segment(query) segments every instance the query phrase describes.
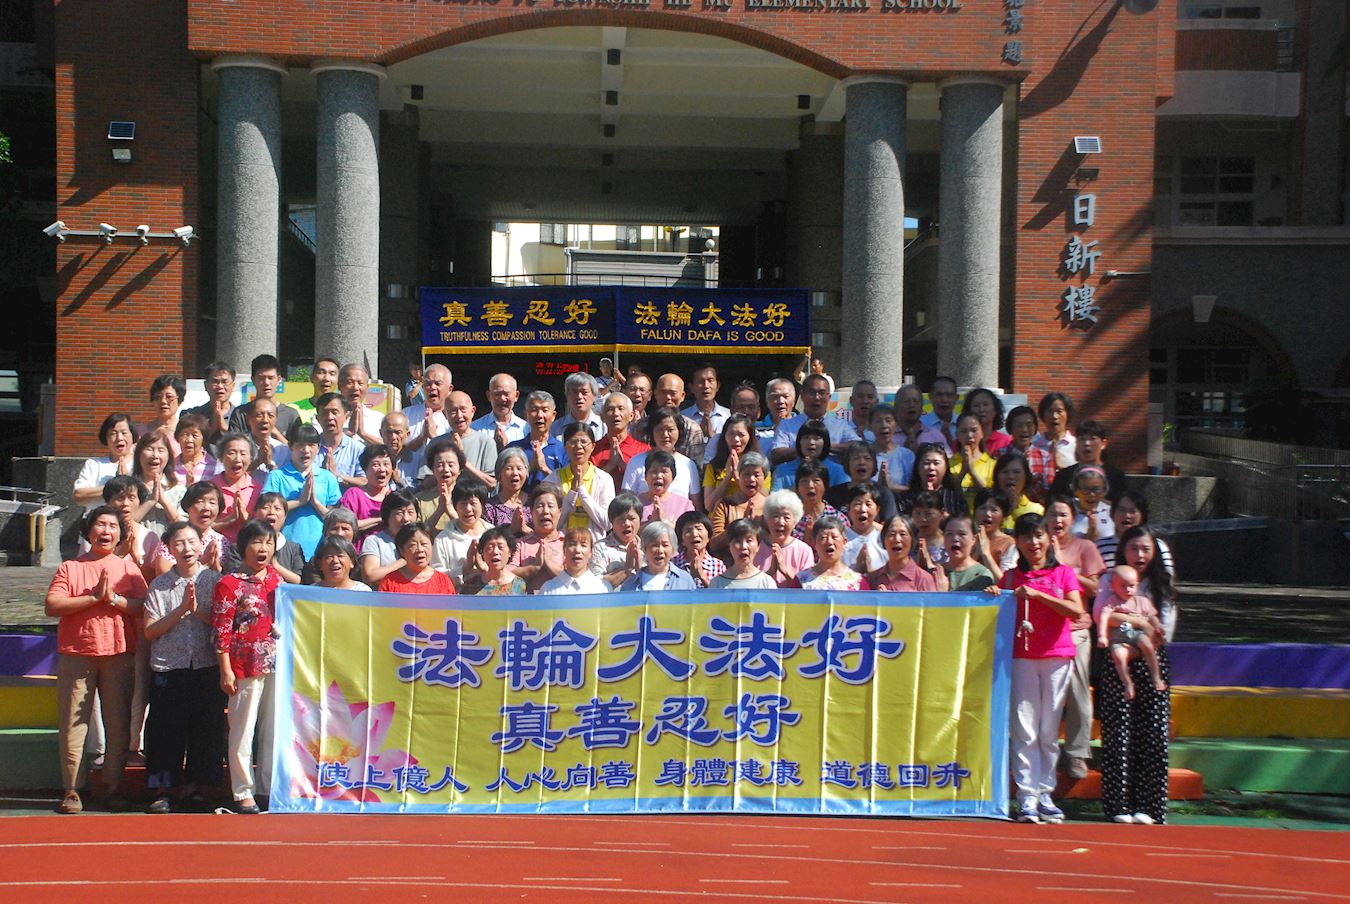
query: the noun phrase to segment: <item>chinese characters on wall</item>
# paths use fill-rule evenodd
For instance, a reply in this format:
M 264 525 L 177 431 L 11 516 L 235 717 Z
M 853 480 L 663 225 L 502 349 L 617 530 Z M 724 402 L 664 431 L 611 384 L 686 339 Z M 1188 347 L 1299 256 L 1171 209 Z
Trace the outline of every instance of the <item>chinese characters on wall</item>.
M 1087 193 L 1076 193 L 1072 199 L 1071 220 L 1075 230 L 1066 244 L 1060 266 L 1060 273 L 1069 280 L 1061 299 L 1060 311 L 1066 325 L 1088 327 L 1097 324 L 1100 310 L 1096 297 L 1097 286 L 1087 284 L 1088 279 L 1095 276 L 1102 252 L 1096 240 L 1085 240 L 1084 232 L 1094 225 L 1096 212 L 1096 195 Z

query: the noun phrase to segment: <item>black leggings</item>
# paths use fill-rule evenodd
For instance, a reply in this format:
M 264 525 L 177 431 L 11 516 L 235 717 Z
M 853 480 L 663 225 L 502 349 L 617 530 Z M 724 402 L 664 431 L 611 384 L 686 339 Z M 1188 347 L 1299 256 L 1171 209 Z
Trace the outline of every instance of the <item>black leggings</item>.
M 1123 814 L 1145 813 L 1161 825 L 1166 819 L 1168 792 L 1168 738 L 1170 714 L 1170 692 L 1155 690 L 1144 659 L 1130 661 L 1130 673 L 1137 694 L 1132 702 L 1124 699 L 1124 687 L 1114 667 L 1104 665 L 1101 670 L 1096 703 L 1101 726 L 1102 806 L 1107 819 Z M 1166 648 L 1160 645 L 1157 652 L 1162 678 L 1170 684 L 1170 666 Z

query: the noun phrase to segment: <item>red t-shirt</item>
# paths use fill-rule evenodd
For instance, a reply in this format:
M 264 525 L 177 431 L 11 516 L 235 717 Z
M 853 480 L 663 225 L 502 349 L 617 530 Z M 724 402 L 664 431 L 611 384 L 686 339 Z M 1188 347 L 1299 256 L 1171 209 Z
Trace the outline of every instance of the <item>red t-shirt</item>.
M 63 654 L 93 656 L 109 656 L 135 651 L 137 634 L 133 617 L 106 603 L 99 603 L 82 610 L 62 616 L 58 625 L 58 651 Z M 50 591 L 62 596 L 75 597 L 93 594 L 105 570 L 109 575 L 109 585 L 112 592 L 133 600 L 144 600 L 147 594 L 147 585 L 139 568 L 127 558 L 111 554 L 98 558 L 87 558 L 87 554 L 76 559 L 65 561 L 59 566 L 50 586 Z
M 251 678 L 273 673 L 275 669 L 276 640 L 273 634 L 275 590 L 282 581 L 279 573 L 270 564 L 261 580 L 245 573 L 234 573 L 222 576 L 215 588 L 212 606 L 214 642 L 215 651 L 229 653 L 231 669 L 237 678 Z
M 442 572 L 434 571 L 430 580 L 420 583 L 407 579 L 401 568 L 392 572 L 381 581 L 378 589 L 382 592 L 405 593 L 432 595 L 454 595 L 456 591 L 453 583 L 449 577 Z
M 1038 599 L 1017 604 L 1016 620 L 1019 625 L 1014 645 L 1014 658 L 1036 659 L 1062 657 L 1073 658 L 1076 650 L 1072 635 L 1072 620 L 1051 609 Z M 1025 585 L 1059 599 L 1067 599 L 1069 593 L 1080 591 L 1077 576 L 1072 568 L 1061 564 L 1054 567 L 1027 572 L 1017 568 L 1005 572 L 1000 585 L 1003 589 L 1014 590 Z M 1029 633 L 1022 630 L 1022 621 L 1030 621 L 1032 629 Z
M 630 432 L 620 444 L 620 451 L 625 464 L 638 454 L 649 451 L 651 446 L 636 439 Z M 609 462 L 612 450 L 609 438 L 606 436 L 596 443 L 595 450 L 592 456 L 592 463 L 604 470 Z

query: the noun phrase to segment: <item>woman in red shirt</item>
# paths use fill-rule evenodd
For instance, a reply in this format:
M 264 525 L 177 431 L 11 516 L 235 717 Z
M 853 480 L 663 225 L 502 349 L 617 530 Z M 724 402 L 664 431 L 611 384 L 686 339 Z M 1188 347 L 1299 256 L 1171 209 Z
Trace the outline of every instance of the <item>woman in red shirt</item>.
M 431 567 L 435 536 L 425 524 L 418 522 L 402 527 L 395 539 L 396 547 L 406 564 L 381 580 L 378 589 L 383 592 L 408 593 L 432 595 L 454 595 L 456 591 L 453 581 L 445 574 Z
M 933 569 L 931 560 L 921 566 L 911 557 L 916 535 L 914 524 L 907 515 L 895 515 L 885 525 L 882 532 L 882 544 L 888 555 L 887 561 L 879 568 L 865 575 L 862 586 L 864 590 L 933 592 L 939 589 L 934 575 L 941 573 L 940 569 Z
M 275 670 L 276 630 L 274 623 L 275 590 L 283 579 L 272 563 L 277 533 L 269 523 L 251 519 L 240 528 L 238 535 L 240 570 L 223 576 L 215 587 L 212 609 L 213 632 L 222 689 L 230 698 L 228 711 L 229 733 L 228 757 L 233 795 L 238 813 L 257 814 L 260 810 L 255 798 L 253 745 L 255 732 L 259 735 L 258 786 L 270 792 L 272 761 L 272 677 Z
M 64 793 L 58 812 L 69 815 L 81 812 L 82 804 L 77 787 L 84 771 L 84 748 L 92 713 L 95 692 L 99 693 L 106 738 L 103 780 L 108 792 L 107 801 L 111 809 L 121 809 L 126 801 L 118 794 L 129 738 L 138 620 L 148 590 L 143 576 L 131 559 L 114 553 L 123 536 L 119 511 L 107 505 L 94 508 L 85 519 L 84 536 L 90 551 L 59 565 L 45 600 L 45 614 L 58 618 L 58 688 L 60 766 Z

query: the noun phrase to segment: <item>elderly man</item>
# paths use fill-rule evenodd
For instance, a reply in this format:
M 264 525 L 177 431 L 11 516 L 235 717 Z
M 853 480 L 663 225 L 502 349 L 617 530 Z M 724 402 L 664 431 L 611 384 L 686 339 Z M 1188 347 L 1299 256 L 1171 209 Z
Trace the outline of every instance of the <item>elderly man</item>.
M 775 430 L 770 461 L 776 464 L 796 459 L 796 436 L 801 426 L 809 420 L 824 420 L 828 411 L 830 396 L 829 383 L 823 375 L 812 373 L 804 377 L 801 393 L 803 412 L 779 422 Z
M 475 420 L 471 425 L 473 430 L 486 433 L 493 438 L 498 450 L 524 437 L 529 428 L 524 419 L 515 414 L 514 407 L 519 399 L 519 391 L 516 379 L 508 373 L 498 373 L 491 378 L 487 393 L 490 409 L 488 413 Z
M 780 377 L 771 380 L 766 384 L 765 399 L 767 410 L 763 419 L 757 422 L 756 426 L 762 449 L 771 449 L 773 434 L 779 423 L 793 416 L 798 396 L 797 385 L 790 379 Z
M 551 436 L 550 431 L 556 417 L 556 403 L 551 393 L 537 389 L 525 398 L 525 411 L 529 432 L 522 440 L 511 443 L 509 447 L 523 449 L 528 457 L 530 472 L 526 487 L 532 488 L 554 471 L 568 464 L 564 446 L 560 439 Z
M 337 391 L 338 385 L 340 365 L 335 359 L 328 357 L 320 357 L 315 360 L 310 372 L 310 381 L 314 391 L 310 398 L 286 404 L 297 412 L 299 420 L 305 423 L 314 423 L 321 396 Z
M 894 406 L 897 419 L 897 430 L 896 439 L 912 452 L 916 452 L 923 445 L 933 443 L 947 446 L 947 441 L 940 431 L 924 426 L 922 419 L 923 398 L 921 390 L 914 383 L 900 386 L 896 393 Z
M 826 416 L 824 423 L 830 433 L 832 449 L 842 453 L 844 446 L 849 442 L 860 439 L 864 439 L 870 442 L 874 439 L 869 426 L 873 412 L 877 405 L 878 395 L 875 384 L 868 379 L 858 379 L 851 389 L 849 413 L 833 412 Z
M 585 423 L 592 437 L 597 441 L 605 435 L 606 429 L 599 416 L 593 409 L 598 393 L 598 387 L 594 378 L 589 374 L 580 372 L 569 374 L 564 385 L 567 408 L 567 414 L 552 425 L 551 436 L 560 437 L 567 425 L 576 422 Z
M 391 482 L 399 487 L 417 489 L 419 485 L 418 475 L 421 465 L 422 455 L 407 448 L 408 422 L 404 412 L 395 411 L 388 414 L 383 418 L 380 429 L 380 441 L 388 448 L 395 465 L 395 473 Z
M 703 434 L 707 439 L 707 445 L 715 447 L 715 441 L 731 411 L 717 402 L 716 396 L 721 384 L 715 367 L 710 364 L 703 364 L 694 371 L 692 381 L 694 404 L 683 410 L 681 414 L 698 423 Z
M 449 426 L 444 410 L 447 398 L 453 387 L 450 370 L 442 364 L 432 364 L 425 369 L 422 379 L 423 402 L 403 409 L 409 425 L 409 447 L 414 451 L 420 450 L 424 444 L 447 431 Z
M 378 444 L 379 440 L 379 432 L 382 421 L 382 413 L 364 404 L 369 386 L 369 373 L 362 364 L 348 363 L 341 368 L 339 376 L 339 391 L 347 400 L 352 410 L 351 419 L 345 428 L 347 433 L 368 445 Z
M 256 450 L 250 471 L 260 485 L 271 471 L 279 469 L 289 462 L 289 448 L 287 443 L 276 435 L 276 426 L 278 407 L 273 398 L 257 398 L 249 405 L 243 431 L 250 435 Z
M 620 484 L 627 464 L 635 455 L 649 450 L 650 446 L 634 437 L 630 431 L 633 412 L 633 402 L 625 393 L 615 392 L 607 395 L 602 405 L 601 416 L 608 429 L 608 433 L 597 445 L 591 461 L 614 478 L 616 487 Z
M 684 429 L 684 436 L 676 446 L 676 450 L 696 463 L 702 462 L 709 438 L 703 433 L 700 423 L 681 413 Z M 678 374 L 666 373 L 658 379 L 653 397 L 654 403 L 659 407 L 673 407 L 678 411 L 685 398 L 685 385 L 683 380 Z M 648 420 L 646 416 L 634 425 L 633 430 L 644 441 L 648 440 Z
M 631 373 L 624 387 L 624 391 L 633 402 L 633 424 L 644 422 L 646 415 L 646 408 L 653 395 L 653 385 L 650 377 L 639 371 L 635 373 Z
M 256 400 L 266 399 L 273 401 L 272 435 L 284 443 L 290 427 L 299 419 L 294 408 L 280 404 L 275 398 L 280 381 L 280 365 L 277 359 L 269 353 L 255 356 L 250 365 L 251 381 L 255 390 L 255 400 L 235 408 L 230 417 L 230 431 L 248 432 L 247 419 Z
M 217 444 L 221 436 L 230 430 L 230 420 L 234 410 L 232 399 L 235 390 L 236 372 L 226 361 L 215 361 L 207 366 L 204 373 L 204 383 L 209 398 L 205 404 L 179 413 L 190 413 L 199 415 L 207 421 L 208 426 L 205 441 L 212 455 L 218 457 Z
M 451 443 L 463 452 L 464 460 L 463 472 L 483 483 L 490 489 L 495 489 L 497 482 L 494 473 L 498 451 L 494 440 L 491 435 L 472 429 L 475 407 L 470 396 L 465 392 L 454 390 L 448 396 L 445 411 L 450 427 L 447 435 Z
M 955 437 L 957 416 L 955 410 L 959 395 L 957 383 L 952 377 L 938 376 L 930 383 L 929 396 L 933 411 L 922 416 L 921 420 L 925 427 L 933 429 L 942 434 L 951 449 L 955 450 L 957 446 Z

